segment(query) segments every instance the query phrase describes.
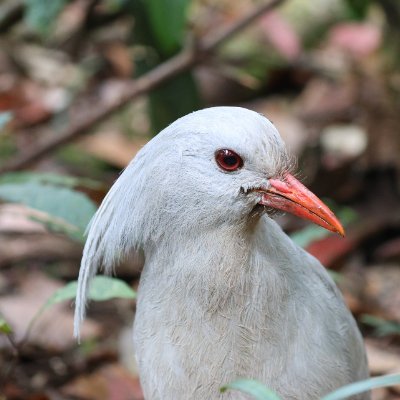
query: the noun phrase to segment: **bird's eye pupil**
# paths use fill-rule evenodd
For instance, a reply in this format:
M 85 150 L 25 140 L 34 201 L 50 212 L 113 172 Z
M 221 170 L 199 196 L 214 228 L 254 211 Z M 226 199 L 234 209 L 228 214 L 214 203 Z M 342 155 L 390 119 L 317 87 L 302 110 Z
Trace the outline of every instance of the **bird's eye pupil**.
M 237 158 L 233 156 L 225 156 L 224 159 L 224 163 L 230 166 L 232 166 L 236 165 L 237 161 Z
M 226 171 L 230 172 L 235 171 L 239 169 L 243 166 L 243 161 L 241 157 L 235 152 L 233 150 L 225 149 L 221 149 L 216 152 L 215 157 L 216 161 L 220 168 Z

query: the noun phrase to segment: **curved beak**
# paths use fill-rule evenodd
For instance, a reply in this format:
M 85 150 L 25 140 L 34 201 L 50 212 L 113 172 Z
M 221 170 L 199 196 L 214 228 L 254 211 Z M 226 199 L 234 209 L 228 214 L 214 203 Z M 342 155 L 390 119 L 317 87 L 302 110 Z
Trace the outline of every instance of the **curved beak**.
M 269 179 L 270 188 L 258 190 L 262 193 L 262 198 L 259 204 L 288 212 L 305 219 L 309 220 L 326 229 L 344 236 L 345 232 L 341 224 L 330 209 L 316 196 L 296 179 L 291 174 L 287 174 L 282 180 L 278 179 Z

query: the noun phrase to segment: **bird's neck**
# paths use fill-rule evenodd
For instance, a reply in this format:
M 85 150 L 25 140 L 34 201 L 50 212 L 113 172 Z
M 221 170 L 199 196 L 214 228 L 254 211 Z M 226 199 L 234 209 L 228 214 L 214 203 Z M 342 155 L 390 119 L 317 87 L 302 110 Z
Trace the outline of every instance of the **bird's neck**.
M 274 237 L 274 232 L 281 229 L 272 221 L 268 218 L 261 218 L 253 222 L 234 226 L 219 226 L 196 235 L 188 233 L 172 240 L 164 239 L 145 253 L 146 263 L 143 273 L 141 287 L 145 290 L 153 291 L 163 298 L 171 299 L 176 298 L 177 302 L 190 300 L 192 307 L 197 305 L 205 312 L 211 313 L 226 308 L 233 312 L 240 307 L 253 296 L 255 301 L 261 301 L 257 296 L 260 291 L 264 291 L 263 299 L 267 295 L 275 298 L 277 293 L 282 293 L 282 287 L 286 287 L 285 276 L 275 261 L 276 249 Z

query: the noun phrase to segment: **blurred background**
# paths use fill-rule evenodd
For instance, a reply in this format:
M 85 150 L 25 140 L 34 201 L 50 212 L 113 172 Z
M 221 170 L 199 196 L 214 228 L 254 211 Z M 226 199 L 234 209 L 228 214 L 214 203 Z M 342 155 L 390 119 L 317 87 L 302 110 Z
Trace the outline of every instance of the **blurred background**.
M 92 301 L 79 348 L 72 336 L 73 302 L 86 225 L 121 170 L 149 139 L 177 118 L 192 111 L 214 105 L 240 105 L 263 113 L 277 126 L 291 153 L 297 157 L 301 180 L 332 206 L 346 227 L 347 236 L 343 239 L 284 214 L 277 219 L 294 240 L 322 261 L 337 282 L 365 337 L 372 376 L 400 371 L 400 2 L 396 0 L 277 0 L 270 2 L 251 0 L 33 0 L 1 0 L 0 5 L 0 399 L 91 399 L 134 400 L 142 399 L 131 348 L 131 327 L 134 314 L 134 293 L 140 273 L 141 260 L 130 259 L 118 268 L 118 279 L 98 279 L 91 294 Z M 373 400 L 400 399 L 399 387 L 374 391 Z

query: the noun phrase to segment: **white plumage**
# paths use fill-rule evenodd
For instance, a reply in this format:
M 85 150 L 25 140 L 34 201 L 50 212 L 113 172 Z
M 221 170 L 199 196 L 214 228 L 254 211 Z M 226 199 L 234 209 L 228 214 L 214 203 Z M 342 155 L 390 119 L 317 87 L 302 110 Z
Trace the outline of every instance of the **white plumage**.
M 279 204 L 270 191 L 277 179 L 280 189 L 291 163 L 276 128 L 265 117 L 246 109 L 234 107 L 217 107 L 196 112 L 177 120 L 148 143 L 128 166 L 109 192 L 91 223 L 82 261 L 77 299 L 75 329 L 78 336 L 80 323 L 84 316 L 86 297 L 90 280 L 101 265 L 106 271 L 133 249 L 144 251 L 145 262 L 138 293 L 137 310 L 134 328 L 134 341 L 141 382 L 146 400 L 247 399 L 245 395 L 236 393 L 219 394 L 219 387 L 238 378 L 259 379 L 286 399 L 314 400 L 338 387 L 368 377 L 366 359 L 361 336 L 334 283 L 318 261 L 293 243 L 267 213 L 264 205 Z M 222 149 L 230 149 L 242 157 L 243 167 L 227 172 L 216 161 L 215 154 Z M 310 212 L 309 218 L 327 225 L 324 221 L 318 221 L 318 213 Z

